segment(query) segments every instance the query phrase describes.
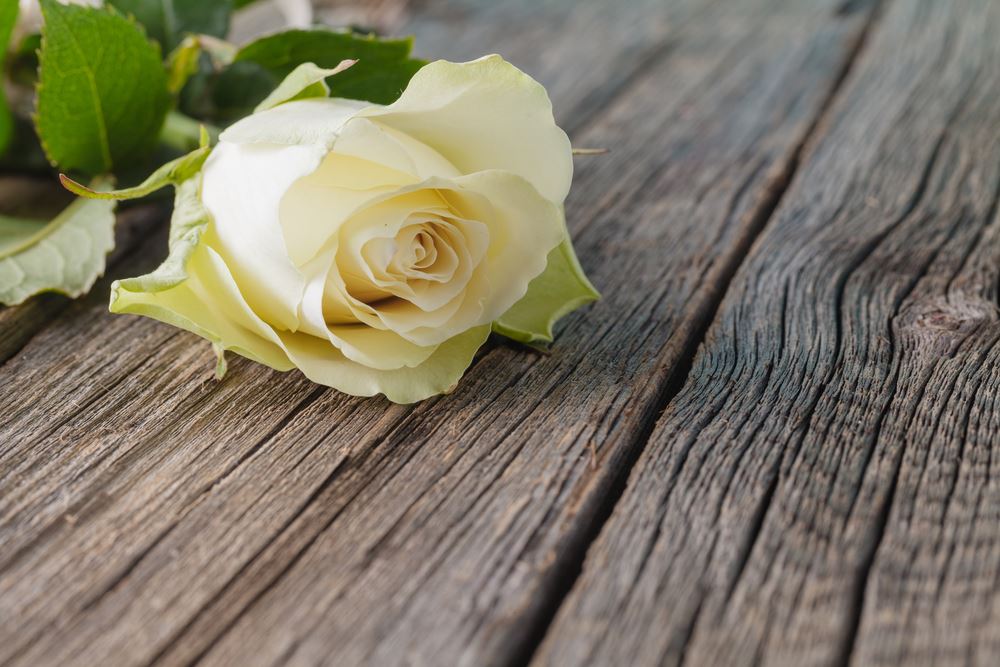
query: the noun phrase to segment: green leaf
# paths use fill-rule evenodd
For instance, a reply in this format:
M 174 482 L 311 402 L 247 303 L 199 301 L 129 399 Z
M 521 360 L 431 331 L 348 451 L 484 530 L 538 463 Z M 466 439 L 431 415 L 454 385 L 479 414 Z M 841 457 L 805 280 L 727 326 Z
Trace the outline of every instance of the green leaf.
M 210 216 L 201 201 L 200 195 L 201 177 L 199 175 L 176 185 L 175 201 L 169 236 L 169 249 L 168 256 L 161 265 L 151 273 L 137 277 L 115 281 L 112 286 L 111 311 L 116 312 L 115 306 L 121 291 L 137 293 L 162 291 L 180 284 L 187 276 L 185 269 L 187 260 L 196 247 L 210 220 Z
M 2 71 L 3 62 L 18 14 L 19 5 L 18 0 L 0 0 L 0 71 Z M 14 126 L 14 119 L 1 88 L 0 91 L 0 154 L 5 151 L 13 134 Z
M 110 4 L 127 14 L 131 14 L 145 26 L 148 35 L 168 50 L 178 46 L 187 34 L 196 33 L 222 37 L 228 32 L 230 18 L 233 8 L 232 0 L 108 0 Z
M 304 63 L 295 68 L 270 95 L 261 102 L 253 111 L 257 112 L 273 108 L 288 101 L 318 97 L 328 97 L 330 90 L 325 79 L 346 70 L 358 61 L 344 60 L 336 68 L 327 69 L 321 68 L 313 63 Z
M 600 295 L 586 277 L 576 257 L 569 237 L 549 253 L 546 270 L 529 284 L 527 294 L 493 324 L 493 330 L 497 333 L 522 343 L 551 342 L 553 338 L 553 327 L 560 318 L 585 304 L 599 299 Z
M 139 161 L 152 151 L 171 101 L 158 47 L 147 40 L 139 27 L 114 11 L 61 4 L 55 0 L 42 0 L 44 23 L 37 98 L 36 127 L 49 160 L 65 171 L 76 170 L 96 174 Z
M 277 79 L 284 78 L 302 63 L 311 62 L 322 68 L 332 68 L 344 60 L 358 60 L 357 64 L 330 82 L 330 95 L 385 104 L 395 101 L 405 88 L 413 74 L 426 63 L 409 57 L 412 47 L 412 38 L 400 39 L 380 39 L 372 35 L 363 36 L 354 33 L 319 28 L 307 30 L 291 30 L 263 37 L 248 44 L 237 51 L 235 62 L 253 62 L 263 67 Z
M 114 246 L 114 202 L 78 199 L 50 222 L 0 217 L 0 303 L 11 305 L 20 303 L 32 295 L 46 291 L 54 291 L 75 297 L 87 292 L 99 276 L 104 273 L 106 256 Z
M 190 179 L 201 169 L 211 150 L 207 143 L 207 138 L 203 134 L 202 146 L 188 154 L 162 165 L 140 184 L 134 187 L 117 190 L 105 191 L 96 190 L 79 183 L 60 173 L 60 180 L 64 187 L 78 196 L 94 199 L 125 200 L 144 197 L 168 185 L 176 185 Z

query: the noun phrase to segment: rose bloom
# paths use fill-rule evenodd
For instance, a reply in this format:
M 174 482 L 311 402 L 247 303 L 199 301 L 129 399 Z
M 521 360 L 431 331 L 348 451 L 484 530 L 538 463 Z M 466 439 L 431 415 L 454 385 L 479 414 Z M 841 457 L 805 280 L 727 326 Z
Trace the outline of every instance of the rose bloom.
M 566 232 L 562 206 L 572 179 L 571 147 L 566 135 L 555 123 L 545 88 L 496 55 L 468 63 L 432 62 L 418 71 L 399 99 L 389 107 L 342 99 L 317 98 L 293 101 L 251 115 L 227 129 L 205 163 L 200 178 L 200 201 L 208 215 L 207 225 L 188 224 L 200 207 L 179 197 L 171 246 L 186 242 L 192 246 L 183 263 L 183 278 L 154 284 L 137 279 L 115 284 L 111 310 L 149 315 L 203 335 L 220 346 L 280 370 L 299 369 L 312 380 L 358 396 L 382 393 L 395 402 L 411 402 L 452 390 L 491 330 L 528 292 L 530 282 L 547 270 L 550 252 L 569 248 L 560 266 L 578 269 Z M 558 315 L 593 297 L 589 293 L 571 303 L 553 303 Z

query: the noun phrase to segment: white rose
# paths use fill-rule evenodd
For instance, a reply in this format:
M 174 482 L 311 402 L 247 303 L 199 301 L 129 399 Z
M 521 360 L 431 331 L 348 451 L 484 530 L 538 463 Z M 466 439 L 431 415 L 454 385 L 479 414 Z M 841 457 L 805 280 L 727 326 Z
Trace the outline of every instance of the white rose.
M 551 320 L 596 295 L 577 268 L 561 211 L 572 180 L 571 143 L 554 121 L 545 88 L 496 55 L 467 63 L 434 62 L 419 70 L 399 99 L 388 107 L 329 97 L 291 101 L 251 115 L 227 129 L 201 169 L 199 202 L 196 176 L 180 186 L 173 225 L 171 257 L 154 275 L 115 284 L 111 310 L 152 316 L 200 334 L 219 345 L 282 371 L 297 367 L 312 380 L 358 396 L 382 393 L 395 402 L 411 402 L 452 389 L 493 327 L 521 340 L 550 339 Z

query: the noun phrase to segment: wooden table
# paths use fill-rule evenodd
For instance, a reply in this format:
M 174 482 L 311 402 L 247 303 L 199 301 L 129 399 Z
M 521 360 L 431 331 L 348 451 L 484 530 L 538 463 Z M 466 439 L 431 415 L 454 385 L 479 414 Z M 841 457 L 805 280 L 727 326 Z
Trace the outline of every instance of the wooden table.
M 208 344 L 154 321 L 107 314 L 107 281 L 86 301 L 40 298 L 0 315 L 0 663 L 22 665 L 268 664 L 485 665 L 1000 664 L 1000 2 L 993 0 L 548 0 L 413 2 L 383 0 L 359 8 L 363 20 L 394 34 L 415 34 L 421 55 L 461 60 L 498 51 L 549 86 L 559 120 L 577 146 L 610 148 L 607 157 L 580 157 L 567 211 L 582 263 L 606 298 L 564 320 L 550 356 L 498 342 L 482 354 L 454 394 L 408 407 L 350 397 L 236 358 L 220 383 Z M 162 211 L 128 213 L 111 275 L 135 275 L 163 256 Z

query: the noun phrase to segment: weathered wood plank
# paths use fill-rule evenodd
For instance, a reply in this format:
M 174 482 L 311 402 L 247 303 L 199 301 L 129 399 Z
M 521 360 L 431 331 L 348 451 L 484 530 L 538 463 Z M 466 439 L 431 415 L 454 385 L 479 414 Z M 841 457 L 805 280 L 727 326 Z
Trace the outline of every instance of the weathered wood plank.
M 754 0 L 735 11 L 726 3 L 633 3 L 613 13 L 599 3 L 545 3 L 543 12 L 521 14 L 545 25 L 496 22 L 495 32 L 416 14 L 413 25 L 425 50 L 458 58 L 519 44 L 511 58 L 547 83 L 576 143 L 612 147 L 610 156 L 581 163 L 568 211 L 582 260 L 605 293 L 605 303 L 570 318 L 551 357 L 505 346 L 489 351 L 453 395 L 408 408 L 348 398 L 237 359 L 222 384 L 211 382 L 211 354 L 194 338 L 149 321 L 105 315 L 103 305 L 82 303 L 51 325 L 1 369 L 0 464 L 5 491 L 0 498 L 0 617 L 0 659 L 22 664 L 222 662 L 236 664 L 286 661 L 502 663 L 527 652 L 590 536 L 609 488 L 620 478 L 660 407 L 672 372 L 683 361 L 795 162 L 797 153 L 850 55 L 865 20 L 864 13 L 834 17 L 835 2 Z M 615 35 L 599 49 L 581 47 L 579 34 Z M 516 41 L 518 24 L 546 39 Z M 470 5 L 465 25 L 484 26 Z
M 1000 196 L 1000 5 L 990 0 L 893 0 L 795 182 L 730 289 L 683 389 L 668 408 L 632 474 L 627 491 L 587 558 L 586 565 L 536 657 L 536 664 L 996 664 L 1000 651 L 998 628 L 1000 553 L 998 447 L 1000 222 L 996 205 Z

